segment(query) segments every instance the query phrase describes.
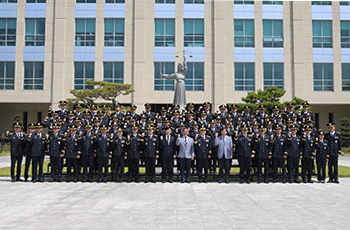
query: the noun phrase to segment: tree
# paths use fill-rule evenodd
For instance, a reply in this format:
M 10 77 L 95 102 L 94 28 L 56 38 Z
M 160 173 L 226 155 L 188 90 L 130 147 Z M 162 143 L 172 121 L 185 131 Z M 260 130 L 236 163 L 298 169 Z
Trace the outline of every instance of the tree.
M 350 118 L 346 117 L 345 117 L 340 120 L 341 124 L 341 129 L 342 139 L 345 143 L 346 146 L 349 146 L 350 144 Z
M 131 84 L 114 83 L 103 81 L 99 81 L 87 80 L 85 83 L 90 86 L 94 86 L 94 89 L 76 90 L 75 89 L 70 91 L 75 97 L 67 100 L 76 103 L 80 102 L 84 103 L 88 108 L 93 104 L 95 100 L 100 99 L 111 102 L 114 108 L 117 102 L 116 98 L 121 95 L 127 95 L 134 92 Z

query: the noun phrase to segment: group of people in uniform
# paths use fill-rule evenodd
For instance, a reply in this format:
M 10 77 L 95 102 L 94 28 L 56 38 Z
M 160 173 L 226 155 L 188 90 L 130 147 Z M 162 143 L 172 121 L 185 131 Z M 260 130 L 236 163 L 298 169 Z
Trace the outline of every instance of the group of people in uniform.
M 11 144 L 11 178 L 13 182 L 22 181 L 20 176 L 22 160 L 25 156 L 25 168 L 24 179 L 28 182 L 28 170 L 32 164 L 32 182 L 44 182 L 43 166 L 45 156 L 50 156 L 51 176 L 50 182 L 61 182 L 63 165 L 67 167 L 66 182 L 75 181 L 94 182 L 94 174 L 98 174 L 98 182 L 116 181 L 139 182 L 140 165 L 145 167 L 145 182 L 156 182 L 156 167 L 161 167 L 162 182 L 174 182 L 174 161 L 179 169 L 181 183 L 190 183 L 192 174 L 198 176 L 199 182 L 207 182 L 210 174 L 216 176 L 219 183 L 229 183 L 233 157 L 238 159 L 240 183 L 250 183 L 255 174 L 257 178 L 257 183 L 269 183 L 269 179 L 272 175 L 272 182 L 293 183 L 313 183 L 312 177 L 316 160 L 318 183 L 324 183 L 326 179 L 326 165 L 328 161 L 329 182 L 339 183 L 338 176 L 338 158 L 341 153 L 341 134 L 335 131 L 335 123 L 329 123 L 327 133 L 314 127 L 314 117 L 307 102 L 302 104 L 302 111 L 297 114 L 294 110 L 294 105 L 289 103 L 284 111 L 277 106 L 273 107 L 270 115 L 266 113 L 266 108 L 262 104 L 254 114 L 249 106 L 245 106 L 242 113 L 237 113 L 237 105 L 233 104 L 229 110 L 227 105 L 220 105 L 218 111 L 211 113 L 211 102 L 205 102 L 196 111 L 193 103 L 188 103 L 183 112 L 178 105 L 167 108 L 162 108 L 159 114 L 152 112 L 150 104 L 145 104 L 145 110 L 140 114 L 136 113 L 137 106 L 132 105 L 129 112 L 122 111 L 119 104 L 110 109 L 106 106 L 99 108 L 95 105 L 83 111 L 81 104 L 77 104 L 74 111 L 67 111 L 67 102 L 62 100 L 57 111 L 49 107 L 49 116 L 41 123 L 28 125 L 28 134 L 21 132 L 21 123 L 14 124 L 14 133 L 7 131 L 2 140 Z M 301 179 L 299 173 L 300 161 L 302 166 Z M 48 128 L 48 134 L 43 133 L 44 128 Z M 125 171 L 126 165 L 128 169 L 125 176 Z M 281 173 L 277 173 L 280 167 Z M 251 174 L 252 168 L 255 173 Z

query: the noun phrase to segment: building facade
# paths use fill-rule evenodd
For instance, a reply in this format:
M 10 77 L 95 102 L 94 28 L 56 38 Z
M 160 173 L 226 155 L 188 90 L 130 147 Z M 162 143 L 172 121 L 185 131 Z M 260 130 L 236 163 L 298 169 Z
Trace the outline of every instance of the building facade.
M 350 114 L 350 6 L 348 1 L 275 1 L 191 0 L 0 0 L 0 112 L 0 131 L 9 130 L 14 114 L 22 114 L 25 124 L 42 120 L 47 116 L 48 105 L 58 108 L 58 100 L 72 97 L 68 90 L 88 88 L 83 81 L 89 79 L 102 80 L 132 84 L 135 90 L 134 94 L 118 98 L 120 103 L 136 104 L 140 113 L 145 102 L 153 104 L 172 104 L 174 90 L 174 81 L 160 78 L 160 73 L 171 73 L 177 70 L 176 64 L 182 61 L 183 49 L 188 62 L 188 70 L 186 78 L 186 90 L 187 101 L 199 104 L 206 100 L 212 101 L 214 111 L 222 103 L 239 103 L 248 92 L 272 86 L 278 86 L 288 91 L 282 100 L 290 100 L 295 96 L 308 100 L 315 115 L 317 127 L 324 129 L 329 121 L 339 122 L 341 118 Z

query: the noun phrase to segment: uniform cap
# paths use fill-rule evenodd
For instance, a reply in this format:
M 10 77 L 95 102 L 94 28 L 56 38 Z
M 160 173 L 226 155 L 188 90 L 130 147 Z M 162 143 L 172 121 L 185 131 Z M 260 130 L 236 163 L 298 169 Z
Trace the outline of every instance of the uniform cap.
M 195 105 L 191 102 L 187 104 L 188 109 L 189 108 L 193 108 L 194 106 Z
M 101 131 L 102 130 L 104 130 L 108 129 L 108 126 L 107 125 L 104 125 L 100 126 Z
M 14 124 L 13 127 L 16 128 L 21 128 L 21 124 L 18 122 Z
M 37 123 L 36 126 L 36 128 L 43 128 L 43 125 L 41 123 Z

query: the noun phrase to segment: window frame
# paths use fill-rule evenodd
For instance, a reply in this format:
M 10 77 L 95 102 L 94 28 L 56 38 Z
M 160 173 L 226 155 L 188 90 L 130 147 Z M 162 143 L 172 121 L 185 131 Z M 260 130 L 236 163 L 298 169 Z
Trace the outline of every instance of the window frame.
M 255 23 L 254 19 L 234 19 L 234 47 L 243 47 L 254 48 L 255 46 Z M 252 21 L 253 23 L 253 35 L 246 35 L 246 22 L 248 21 Z M 236 22 L 238 22 L 241 21 L 243 22 L 243 35 L 236 35 L 236 29 L 235 31 L 236 26 Z M 238 42 L 243 44 L 243 46 L 238 46 L 237 43 Z M 239 38 L 242 38 L 242 41 L 237 41 L 235 40 Z M 252 38 L 252 41 L 247 41 L 247 38 Z M 252 46 L 247 45 L 248 42 L 248 44 L 252 43 Z
M 204 4 L 204 0 L 184 0 L 184 4 Z
M 175 4 L 176 3 L 175 0 L 155 0 L 155 4 Z
M 12 3 L 17 4 L 17 0 L 4 0 L 7 2 L 0 2 L 0 4 L 3 3 L 8 3 L 6 4 Z
M 112 83 L 119 83 L 124 84 L 124 62 L 103 62 L 103 66 L 104 72 L 103 81 L 106 81 Z M 106 77 L 106 64 L 112 64 L 112 76 L 110 77 Z M 122 71 L 122 76 L 120 77 L 116 77 L 116 64 L 122 64 L 122 68 L 121 73 Z
M 26 0 L 26 3 L 44 3 L 46 4 L 46 0 Z M 38 2 L 38 1 L 39 1 L 40 2 Z
M 350 48 L 350 21 L 348 20 L 341 20 L 340 23 L 340 34 L 341 32 L 340 36 L 341 48 Z M 347 23 L 348 24 L 347 26 L 348 30 L 348 34 L 347 36 L 343 36 L 342 33 L 342 25 L 343 23 Z
M 254 5 L 254 0 L 234 0 L 234 4 L 237 5 Z
M 78 61 L 74 62 L 74 72 L 73 85 L 75 90 L 79 90 L 92 89 L 94 88 L 94 86 L 90 86 L 86 84 L 86 80 L 95 80 L 95 62 L 87 62 L 81 61 Z M 79 78 L 77 78 L 77 66 L 75 66 L 79 63 L 81 63 L 83 64 L 82 73 L 82 79 L 83 83 L 81 84 L 76 83 L 77 80 L 82 80 Z M 87 78 L 86 75 L 87 71 L 86 70 L 86 64 L 88 63 L 93 63 L 93 78 Z M 82 86 L 82 88 L 77 88 L 77 86 Z
M 192 33 L 190 34 L 185 34 L 185 28 L 184 30 L 184 47 L 205 47 L 205 36 L 204 38 L 205 30 L 205 20 L 203 19 L 192 19 L 185 18 L 183 24 L 184 22 L 184 28 L 185 26 L 185 21 L 187 21 L 191 20 L 192 22 Z M 201 21 L 199 20 L 203 21 L 203 34 L 196 34 L 196 23 L 194 22 Z M 186 41 L 186 38 L 191 38 L 192 36 L 192 40 L 188 39 Z M 192 46 L 189 45 L 192 44 Z M 200 45 L 201 43 L 202 45 L 202 46 Z
M 154 62 L 154 90 L 157 91 L 174 91 L 175 89 L 175 80 L 169 80 L 161 77 L 159 76 L 161 75 L 157 76 L 156 65 L 160 64 L 159 65 L 161 66 L 159 66 L 161 70 L 160 73 L 167 74 L 173 74 L 175 71 L 175 62 Z M 166 68 L 166 64 L 172 64 L 173 68 L 174 69 L 167 70 Z M 156 82 L 158 82 L 163 82 L 160 84 Z
M 155 22 L 162 20 L 163 22 L 163 28 L 164 34 L 162 35 L 156 35 L 155 33 L 154 42 L 154 46 L 157 47 L 175 47 L 175 19 L 169 19 L 155 18 L 154 22 L 155 26 L 155 32 L 157 23 Z M 174 32 L 173 30 L 174 35 L 166 35 L 167 27 L 167 22 L 171 22 L 169 21 L 173 21 L 174 25 Z M 158 45 L 162 43 L 164 45 Z M 162 38 L 160 41 L 159 38 Z M 169 44 L 171 45 L 166 45 Z M 158 36 L 158 40 L 157 38 Z M 167 40 L 168 39 L 170 40 Z
M 350 92 L 350 63 L 341 63 L 342 65 L 342 70 L 341 68 L 342 74 L 342 91 L 345 92 Z M 345 78 L 345 72 L 344 67 L 347 67 L 347 70 L 346 71 L 348 74 L 347 78 Z M 346 83 L 348 84 L 345 84 Z
M 328 5 L 332 5 L 332 1 L 311 1 L 311 5 L 316 5 L 320 6 L 323 5 L 321 6 Z M 331 4 L 326 4 L 329 3 Z
M 313 63 L 313 91 L 318 92 L 334 92 L 334 67 L 333 63 Z M 331 82 L 332 80 L 332 85 L 325 85 L 326 79 L 325 78 L 325 70 L 324 66 L 326 65 L 331 65 L 332 67 L 332 77 Z M 322 65 L 322 67 L 321 69 L 322 71 L 321 76 L 322 74 L 321 79 L 315 79 L 315 65 Z M 321 82 L 321 85 L 316 85 L 315 82 Z M 317 87 L 321 87 L 321 90 L 316 90 L 315 88 Z M 326 87 L 331 87 L 331 89 L 329 90 L 325 90 Z M 327 80 L 327 81 L 331 81 L 329 80 Z
M 76 18 L 75 21 L 75 46 L 82 47 L 95 47 L 96 43 L 96 19 L 94 18 Z M 90 36 L 87 35 L 87 20 L 95 21 L 94 22 L 94 32 L 93 36 L 90 35 Z M 77 30 L 77 22 L 80 20 L 84 20 L 84 33 L 78 35 Z M 92 39 L 87 39 L 77 40 L 78 37 L 83 37 L 88 38 L 86 37 L 93 37 L 93 41 Z M 83 43 L 84 45 L 76 45 L 80 43 L 79 42 Z M 89 44 L 91 43 L 91 45 L 86 45 L 86 44 L 90 43 Z
M 314 22 L 320 22 L 321 24 L 321 36 L 314 36 L 314 34 L 312 36 L 312 40 L 313 48 L 333 48 L 333 29 L 332 20 L 312 20 L 312 26 L 313 30 L 312 33 L 314 33 L 314 26 Z M 324 22 L 330 22 L 331 28 L 330 27 L 331 35 L 332 36 L 325 36 L 324 33 Z M 330 42 L 325 42 L 324 39 L 330 39 Z M 320 42 L 315 41 L 316 39 L 320 39 Z M 320 44 L 320 46 L 314 46 L 318 44 Z M 330 46 L 328 45 L 327 47 L 327 44 L 330 44 Z
M 125 4 L 125 0 L 105 0 L 105 3 L 108 4 Z
M 23 90 L 44 90 L 44 81 L 45 69 L 44 62 L 38 61 L 40 62 L 33 61 L 35 62 L 24 62 L 24 70 L 26 70 L 26 64 L 32 64 L 33 73 L 32 74 L 33 78 L 26 78 L 26 75 L 27 71 L 24 71 L 24 75 Z M 42 66 L 42 74 L 44 74 L 40 77 L 36 76 L 37 69 L 36 68 L 36 64 L 41 64 Z M 40 84 L 36 84 L 35 81 L 39 81 L 42 80 L 42 83 Z M 32 84 L 26 83 L 26 79 L 28 83 L 28 81 L 32 80 Z M 28 88 L 25 87 L 28 86 L 32 86 Z M 39 85 L 39 89 L 38 87 Z
M 90 4 L 91 3 L 96 4 L 96 0 L 76 0 L 76 3 L 79 4 Z M 92 1 L 94 2 L 89 2 Z
M 234 65 L 234 91 L 255 91 L 255 63 L 253 62 L 235 62 Z M 236 65 L 240 65 L 241 63 L 243 66 L 243 78 L 238 78 L 236 70 L 238 69 L 238 66 Z M 247 64 L 253 65 L 253 69 L 252 67 L 253 73 L 253 79 L 251 79 L 247 77 L 248 69 Z M 252 81 L 253 80 L 253 84 L 247 84 L 248 81 Z M 239 81 L 242 81 L 243 84 L 238 84 Z M 249 87 L 252 87 L 252 89 L 249 89 Z M 241 87 L 242 89 L 238 88 Z
M 262 1 L 262 4 L 265 5 L 283 5 L 283 1 Z
M 272 35 L 273 36 L 265 36 L 264 33 L 264 28 L 263 31 L 263 48 L 284 48 L 284 35 L 283 24 L 283 20 L 267 19 L 263 19 L 263 29 L 264 27 L 264 22 L 271 21 L 272 29 L 271 27 Z M 275 27 L 275 22 L 282 22 L 281 26 L 282 32 L 282 36 L 276 36 L 274 35 Z M 266 46 L 265 43 L 267 44 L 271 44 L 271 46 Z M 279 39 L 277 38 L 281 39 L 281 41 L 276 40 L 274 39 Z M 277 46 L 275 45 L 281 44 L 281 46 Z
M 284 66 L 284 62 L 264 62 L 263 65 L 263 87 L 265 91 L 268 87 L 277 87 L 281 89 L 284 89 L 284 70 L 285 70 Z M 282 65 L 283 70 L 282 72 L 283 74 L 282 79 L 280 79 L 276 78 L 275 73 L 276 75 L 275 69 L 275 64 Z M 272 66 L 271 71 L 271 75 L 272 73 L 271 79 L 267 79 L 267 77 L 265 74 L 265 65 L 268 65 L 266 64 L 271 64 Z M 282 81 L 282 86 L 278 84 L 275 83 L 278 82 L 279 82 Z M 271 81 L 272 83 L 271 85 L 266 83 L 266 82 Z
M 25 21 L 25 46 L 45 46 L 46 28 L 46 19 L 44 18 L 26 18 Z M 27 35 L 27 24 L 28 20 L 34 20 L 34 34 L 32 35 Z M 37 21 L 42 20 L 43 20 L 45 26 L 44 27 L 44 34 L 37 34 L 37 29 L 39 22 Z M 31 40 L 27 38 L 33 37 L 33 39 Z M 44 39 L 38 39 L 38 37 L 40 38 L 40 37 Z M 31 44 L 33 45 L 30 45 Z
M 105 18 L 104 21 L 105 30 L 104 31 L 104 46 L 107 47 L 124 47 L 125 43 L 125 19 L 123 18 Z M 113 31 L 112 35 L 106 34 L 106 21 L 108 20 L 113 20 Z M 119 20 L 123 22 L 123 33 L 121 34 L 116 33 L 115 27 L 116 25 L 116 21 Z M 112 40 L 107 40 L 107 38 L 112 38 Z M 117 38 L 123 38 L 119 40 Z M 108 45 L 108 44 L 112 44 L 113 45 Z M 119 44 L 121 45 L 116 45 Z
M 1 61 L 0 63 L 2 64 L 3 62 L 3 73 L 1 70 L 0 74 L 0 90 L 14 90 L 15 80 L 15 61 Z M 10 62 L 13 66 L 12 76 L 9 76 L 8 71 L 7 71 L 9 67 L 8 66 L 8 65 Z M 11 81 L 13 82 L 9 84 L 6 82 Z M 2 79 L 1 77 L 2 75 L 3 77 Z M 3 82 L 2 84 L 1 82 L 2 80 Z
M 17 19 L 15 18 L 0 18 L 0 19 L 5 20 L 5 34 L 1 35 L 0 33 L 0 37 L 4 37 L 4 40 L 0 40 L 0 46 L 12 46 L 16 46 L 16 42 L 17 24 Z M 15 24 L 15 33 L 13 34 L 9 34 L 8 32 L 9 28 L 9 20 L 14 20 Z M 13 38 L 14 39 L 9 39 L 9 38 Z M 9 44 L 10 42 L 10 45 Z
M 203 91 L 205 90 L 204 86 L 205 88 L 205 63 L 203 62 L 187 62 L 187 70 L 185 78 L 185 85 L 186 91 Z M 203 78 L 196 78 L 197 72 L 195 67 L 197 63 L 203 65 Z M 193 78 L 189 78 L 188 74 L 192 71 L 190 71 L 190 66 L 193 65 Z M 194 83 L 197 81 L 203 81 L 203 84 L 198 84 Z M 191 80 L 191 84 L 187 84 L 190 82 Z M 200 89 L 198 89 L 199 88 L 200 86 Z M 197 89 L 196 88 L 197 86 Z

